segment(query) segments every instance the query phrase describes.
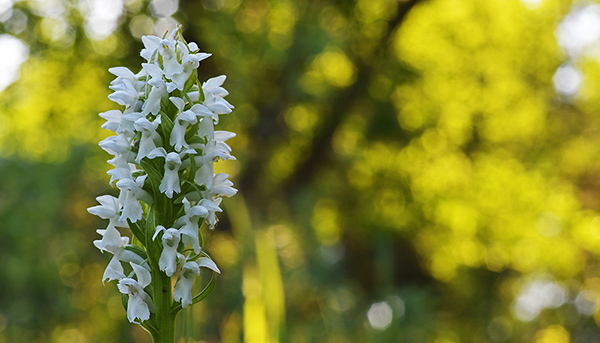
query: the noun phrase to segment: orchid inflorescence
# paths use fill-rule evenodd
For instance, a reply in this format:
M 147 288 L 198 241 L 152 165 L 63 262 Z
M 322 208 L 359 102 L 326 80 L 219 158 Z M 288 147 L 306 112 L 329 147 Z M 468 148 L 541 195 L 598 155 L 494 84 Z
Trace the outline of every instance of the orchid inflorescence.
M 210 230 L 215 227 L 222 197 L 229 197 L 237 193 L 226 173 L 214 174 L 214 161 L 234 159 L 226 142 L 236 134 L 225 131 L 215 131 L 214 127 L 219 121 L 219 115 L 231 113 L 233 106 L 223 98 L 229 93 L 222 87 L 225 75 L 211 78 L 200 85 L 197 72 L 200 62 L 212 55 L 200 52 L 196 43 L 186 43 L 181 36 L 180 29 L 176 29 L 169 35 L 162 38 L 151 36 L 142 37 L 144 47 L 140 54 L 146 61 L 137 75 L 125 67 L 110 68 L 109 72 L 117 76 L 108 87 L 114 91 L 108 98 L 126 108 L 122 110 L 110 110 L 99 115 L 107 121 L 101 126 L 117 134 L 100 141 L 99 146 L 114 157 L 108 161 L 114 168 L 108 171 L 110 183 L 118 188 L 119 196 L 104 195 L 96 198 L 100 205 L 89 208 L 89 212 L 109 221 L 107 228 L 96 231 L 103 237 L 93 242 L 98 249 L 114 254 L 103 275 L 103 282 L 118 281 L 118 289 L 123 295 L 129 321 L 140 324 L 155 336 L 160 331 L 157 317 L 159 312 L 168 311 L 170 315 L 204 298 L 214 285 L 215 274 L 220 272 L 215 263 L 203 249 L 202 235 L 199 228 L 203 221 Z M 191 295 L 193 283 L 202 266 L 213 271 L 211 283 L 195 296 Z M 170 301 L 158 300 L 166 291 Z M 178 277 L 175 286 L 171 290 L 171 277 Z M 169 309 L 158 308 L 164 304 L 169 304 Z M 132 238 L 126 235 L 131 230 Z

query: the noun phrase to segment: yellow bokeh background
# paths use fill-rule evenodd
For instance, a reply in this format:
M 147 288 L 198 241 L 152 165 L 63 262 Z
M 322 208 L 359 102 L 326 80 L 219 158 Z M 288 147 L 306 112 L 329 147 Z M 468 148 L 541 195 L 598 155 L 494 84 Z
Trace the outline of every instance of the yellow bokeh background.
M 596 342 L 600 336 L 600 159 L 600 3 L 563 0 L 363 0 L 358 1 L 120 0 L 7 1 L 0 6 L 0 37 L 20 40 L 29 51 L 0 97 L 0 342 L 150 342 L 141 328 L 128 323 L 115 286 L 102 286 L 101 277 L 108 259 L 91 244 L 104 222 L 86 213 L 97 195 L 109 193 L 107 155 L 96 144 L 109 135 L 98 113 L 119 107 L 108 100 L 109 67 L 126 66 L 136 72 L 140 69 L 141 34 L 159 34 L 180 24 L 185 37 L 213 55 L 200 66 L 200 80 L 226 73 L 233 113 L 221 118 L 220 128 L 238 133 L 229 142 L 238 160 L 217 163 L 216 170 L 230 174 L 240 193 L 225 201 L 217 230 L 206 233 L 205 247 L 223 271 L 211 297 L 179 316 L 177 342 L 343 342 Z M 9 80 L 7 69 L 0 69 L 0 81 Z

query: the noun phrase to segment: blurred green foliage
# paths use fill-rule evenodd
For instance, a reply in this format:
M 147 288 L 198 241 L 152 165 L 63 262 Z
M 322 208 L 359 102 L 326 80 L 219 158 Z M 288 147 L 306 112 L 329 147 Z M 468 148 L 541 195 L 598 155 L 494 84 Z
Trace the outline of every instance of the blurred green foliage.
M 29 59 L 21 66 L 19 79 L 0 94 L 0 342 L 149 342 L 139 327 L 128 324 L 113 283 L 103 287 L 100 279 L 108 259 L 91 245 L 104 223 L 86 212 L 97 195 L 109 192 L 107 155 L 95 144 L 105 136 L 98 113 L 117 107 L 108 101 L 109 67 L 123 65 L 139 71 L 141 36 L 182 24 L 185 37 L 214 55 L 200 66 L 201 79 L 224 74 L 235 112 L 223 118 L 223 128 L 239 134 L 230 143 L 238 160 L 215 166 L 230 174 L 241 193 L 224 201 L 225 213 L 205 245 L 223 271 L 212 295 L 179 318 L 180 342 L 262 343 L 267 342 L 534 342 L 541 343 L 594 342 L 600 340 L 600 160 L 595 159 L 600 151 L 600 60 L 596 43 L 574 52 L 559 44 L 561 26 L 576 11 L 600 14 L 597 5 L 565 0 L 371 0 L 345 1 L 231 0 L 171 1 L 21 0 L 0 6 L 0 32 L 19 38 L 29 46 Z M 571 79 L 561 79 L 557 70 L 571 68 Z M 559 91 L 575 79 L 575 92 Z M 595 31 L 588 21 L 582 34 Z

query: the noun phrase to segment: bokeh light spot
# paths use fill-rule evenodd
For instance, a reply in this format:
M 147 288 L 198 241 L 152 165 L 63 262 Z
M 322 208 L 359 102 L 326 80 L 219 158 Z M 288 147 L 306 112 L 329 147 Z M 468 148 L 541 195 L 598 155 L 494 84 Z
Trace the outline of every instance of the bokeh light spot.
M 517 318 L 523 321 L 531 321 L 537 317 L 541 311 L 547 308 L 553 309 L 557 308 L 566 302 L 568 294 L 566 288 L 562 285 L 552 281 L 546 280 L 536 280 L 527 284 L 522 288 L 520 293 L 513 308 Z
M 560 218 L 553 213 L 547 212 L 540 215 L 537 221 L 536 225 L 538 230 L 543 236 L 550 237 L 554 236 L 561 231 L 561 222 Z
M 129 26 L 131 32 L 133 36 L 139 39 L 144 35 L 152 33 L 154 25 L 154 21 L 151 17 L 141 14 L 143 15 L 138 15 L 134 17 L 131 21 Z
M 540 6 L 543 0 L 521 0 L 521 1 L 525 7 L 532 9 L 536 8 Z
M 154 33 L 157 35 L 162 37 L 165 32 L 172 32 L 179 24 L 179 22 L 171 17 L 164 17 L 166 18 L 162 18 L 158 19 L 154 26 Z
M 80 0 L 79 3 L 80 9 L 86 20 L 85 28 L 87 35 L 94 40 L 101 40 L 107 37 L 113 33 L 117 27 L 117 22 L 123 13 L 124 5 L 122 0 Z
M 572 65 L 567 64 L 558 68 L 553 77 L 553 80 L 556 91 L 560 94 L 566 96 L 571 96 L 575 95 L 578 91 L 582 80 L 582 76 L 580 72 Z
M 590 44 L 600 39 L 600 9 L 598 5 L 590 5 L 583 7 L 577 7 L 571 11 L 557 27 L 556 34 L 559 44 L 569 55 L 573 56 L 577 55 Z
M 367 313 L 368 320 L 371 327 L 377 330 L 384 330 L 388 328 L 391 324 L 393 315 L 393 310 L 387 302 L 379 302 L 371 305 Z
M 3 53 L 0 56 L 0 92 L 10 85 L 12 83 L 18 79 L 19 75 L 19 69 L 21 65 L 29 57 L 29 48 L 20 40 L 8 34 L 0 35 L 0 49 Z
M 553 325 L 539 331 L 536 335 L 535 343 L 570 343 L 570 335 L 562 326 L 558 325 Z
M 153 0 L 150 5 L 151 14 L 155 17 L 167 17 L 173 15 L 178 9 L 178 0 Z

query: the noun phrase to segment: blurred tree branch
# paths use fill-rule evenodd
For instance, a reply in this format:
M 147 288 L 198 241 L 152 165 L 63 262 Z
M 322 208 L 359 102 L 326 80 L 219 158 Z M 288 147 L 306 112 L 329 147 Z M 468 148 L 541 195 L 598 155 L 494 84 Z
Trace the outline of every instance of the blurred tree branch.
M 301 165 L 296 168 L 291 176 L 287 178 L 287 184 L 285 187 L 285 193 L 292 193 L 310 183 L 316 171 L 321 168 L 329 161 L 332 152 L 331 147 L 331 141 L 335 132 L 354 104 L 353 100 L 357 98 L 366 91 L 365 89 L 373 75 L 377 75 L 376 68 L 373 63 L 367 64 L 359 57 L 347 52 L 358 71 L 358 76 L 355 82 L 349 87 L 336 94 L 335 98 L 332 101 L 327 113 L 324 117 L 324 122 L 313 137 L 312 142 L 312 149 L 308 158 L 303 161 Z M 400 26 L 412 8 L 423 0 L 398 1 L 398 8 L 395 16 L 388 22 L 388 26 L 378 45 L 380 51 L 388 48 L 390 37 Z
M 296 38 L 288 50 L 288 61 L 279 69 L 266 69 L 265 80 L 271 80 L 271 89 L 279 91 L 270 99 L 257 99 L 256 107 L 260 117 L 250 130 L 251 139 L 254 148 L 239 182 L 238 186 L 254 205 L 263 202 L 265 198 L 261 191 L 265 190 L 265 163 L 289 130 L 282 119 L 285 109 L 299 99 L 289 99 L 289 94 L 298 94 L 297 90 L 291 88 L 298 87 L 298 81 L 305 67 L 305 63 L 314 52 L 314 46 L 306 46 Z M 327 164 L 331 157 L 331 141 L 334 134 L 354 104 L 353 100 L 365 93 L 365 88 L 373 76 L 378 74 L 374 63 L 367 63 L 351 51 L 345 51 L 357 70 L 357 78 L 352 85 L 334 94 L 322 117 L 323 121 L 314 134 L 311 140 L 311 149 L 306 157 L 283 182 L 278 195 L 289 195 L 306 186 L 313 179 L 315 172 Z M 398 1 L 396 15 L 388 21 L 386 30 L 376 45 L 379 55 L 384 55 L 383 51 L 388 48 L 391 36 L 400 26 L 412 8 L 423 0 Z M 300 18 L 295 30 L 306 29 L 301 20 L 314 21 L 312 17 L 305 15 Z M 294 37 L 306 36 L 306 32 L 302 34 Z M 255 206 L 260 209 L 265 206 Z M 302 93 L 299 97 L 306 96 Z

